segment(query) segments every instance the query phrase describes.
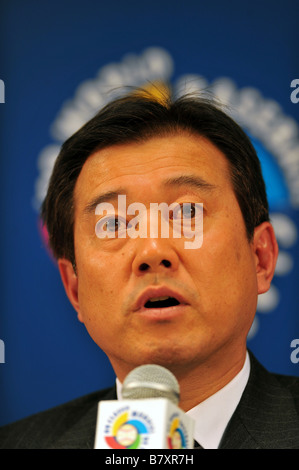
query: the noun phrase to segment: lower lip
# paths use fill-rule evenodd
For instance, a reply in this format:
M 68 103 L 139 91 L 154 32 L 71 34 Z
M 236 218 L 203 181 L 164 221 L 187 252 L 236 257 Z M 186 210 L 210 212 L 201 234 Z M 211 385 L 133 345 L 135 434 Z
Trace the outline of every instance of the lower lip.
M 142 316 L 154 321 L 161 321 L 170 320 L 185 313 L 186 311 L 187 305 L 185 304 L 179 304 L 179 305 L 163 308 L 147 308 L 143 307 L 136 312 L 137 313 Z

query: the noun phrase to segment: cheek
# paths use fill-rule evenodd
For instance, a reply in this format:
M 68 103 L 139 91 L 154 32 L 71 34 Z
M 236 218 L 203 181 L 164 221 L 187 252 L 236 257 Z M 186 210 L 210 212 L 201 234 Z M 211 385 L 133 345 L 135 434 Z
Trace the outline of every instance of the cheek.
M 113 267 L 114 263 L 112 257 L 97 254 L 92 256 L 91 254 L 83 257 L 78 256 L 77 259 L 78 285 L 78 299 L 80 308 L 83 316 L 91 318 L 101 316 L 113 307 L 113 302 L 118 298 L 115 295 L 115 287 L 120 282 L 117 278 L 117 273 Z
M 186 258 L 193 281 L 203 302 L 207 303 L 207 309 L 214 307 L 215 315 L 217 315 L 217 310 L 222 312 L 226 309 L 232 308 L 236 304 L 242 304 L 245 298 L 247 302 L 251 302 L 251 307 L 256 301 L 257 290 L 254 258 L 250 245 L 247 240 L 245 235 L 240 236 L 237 231 L 224 232 L 223 230 L 216 233 L 208 232 L 204 238 L 202 247 L 195 253 L 186 253 Z
M 110 276 L 106 276 L 96 269 L 90 268 L 84 272 L 84 277 L 80 275 L 79 269 L 78 272 L 78 296 L 80 311 L 80 319 L 83 323 L 89 334 L 96 344 L 105 351 L 109 345 L 119 333 L 118 330 L 122 327 L 118 324 L 119 318 L 115 313 L 120 308 L 117 304 L 117 297 L 115 294 L 115 287 Z

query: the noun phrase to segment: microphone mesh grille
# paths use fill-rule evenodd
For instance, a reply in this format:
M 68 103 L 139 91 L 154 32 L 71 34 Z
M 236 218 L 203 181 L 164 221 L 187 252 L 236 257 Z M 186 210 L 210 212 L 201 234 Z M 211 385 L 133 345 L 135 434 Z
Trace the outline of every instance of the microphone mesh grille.
M 177 380 L 173 374 L 167 369 L 161 366 L 151 364 L 149 365 L 143 365 L 136 368 L 128 374 L 123 383 L 122 394 L 123 398 L 131 399 L 152 398 L 167 398 L 175 404 L 179 403 L 179 385 Z

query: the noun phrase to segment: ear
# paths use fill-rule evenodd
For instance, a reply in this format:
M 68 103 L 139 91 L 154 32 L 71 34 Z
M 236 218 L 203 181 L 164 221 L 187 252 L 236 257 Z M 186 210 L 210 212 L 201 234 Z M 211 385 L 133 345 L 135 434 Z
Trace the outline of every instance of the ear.
M 78 278 L 74 270 L 72 263 L 66 259 L 62 258 L 58 260 L 58 266 L 63 284 L 67 295 L 72 305 L 77 312 L 79 321 L 83 322 L 82 321 L 82 317 L 80 311 L 78 296 Z
M 278 254 L 278 246 L 272 225 L 268 222 L 264 222 L 255 228 L 254 234 L 253 245 L 255 254 L 257 279 L 258 294 L 266 293 L 269 290 L 274 273 Z

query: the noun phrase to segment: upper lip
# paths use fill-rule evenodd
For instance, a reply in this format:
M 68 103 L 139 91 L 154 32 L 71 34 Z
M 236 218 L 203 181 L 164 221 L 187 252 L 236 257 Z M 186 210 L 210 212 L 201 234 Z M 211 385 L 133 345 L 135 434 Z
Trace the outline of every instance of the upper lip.
M 185 298 L 179 293 L 177 291 L 170 288 L 166 286 L 162 286 L 158 287 L 150 287 L 145 290 L 138 298 L 134 305 L 133 310 L 136 311 L 142 308 L 143 308 L 147 301 L 151 299 L 153 299 L 161 297 L 171 297 L 177 299 L 181 305 L 182 304 L 186 305 L 188 304 Z

